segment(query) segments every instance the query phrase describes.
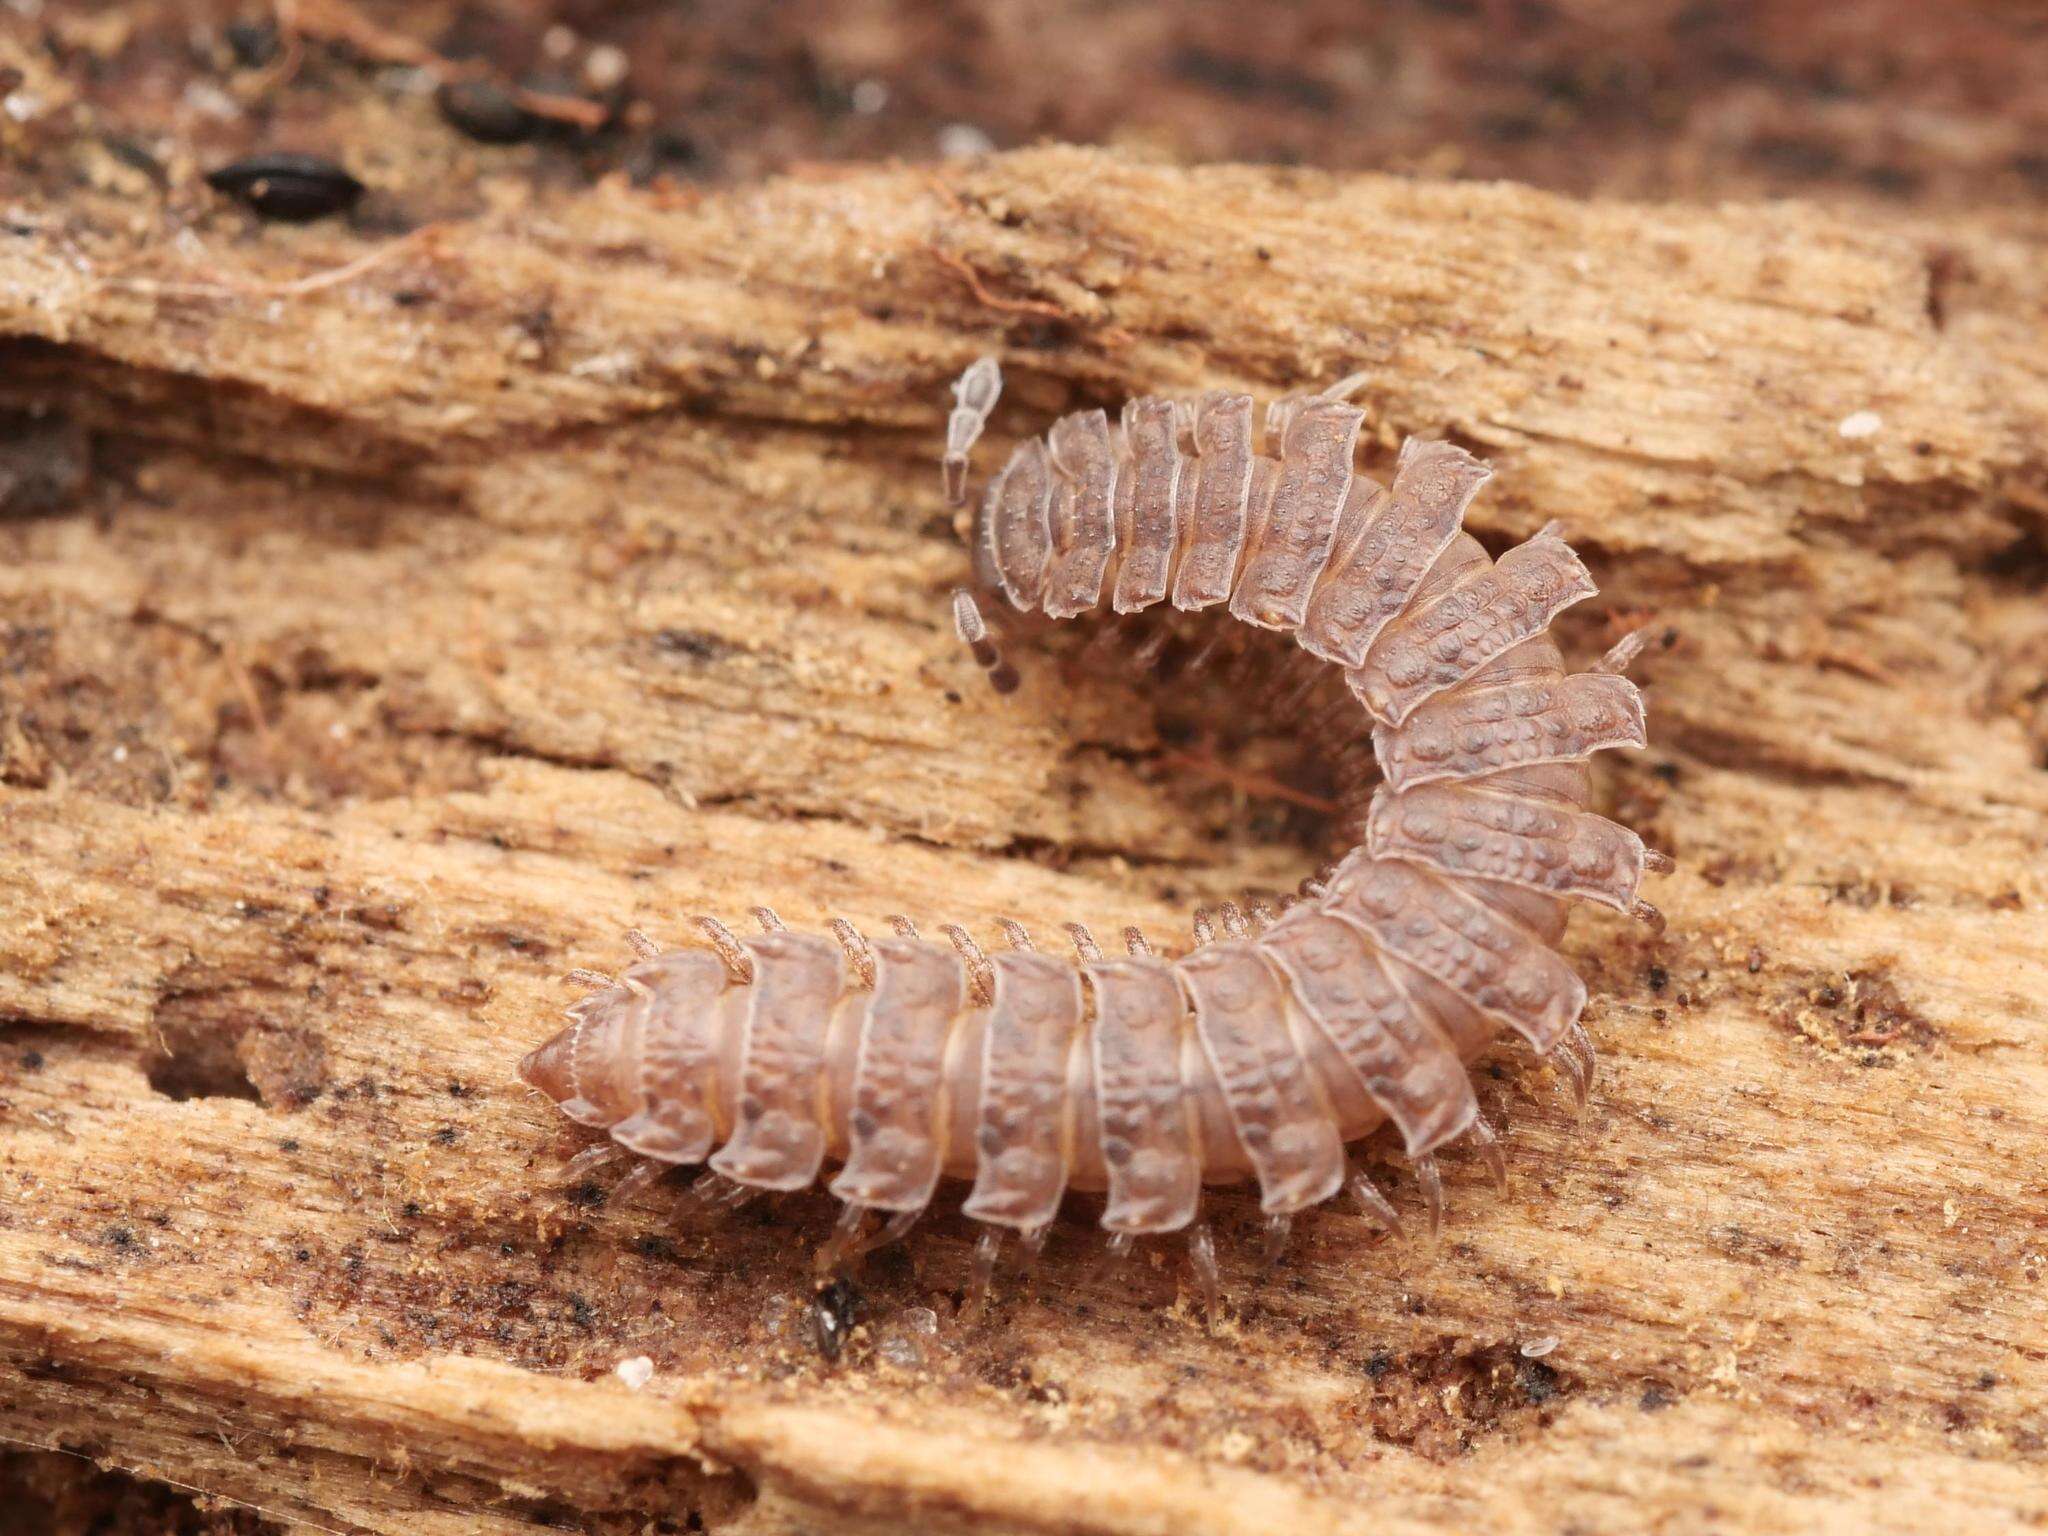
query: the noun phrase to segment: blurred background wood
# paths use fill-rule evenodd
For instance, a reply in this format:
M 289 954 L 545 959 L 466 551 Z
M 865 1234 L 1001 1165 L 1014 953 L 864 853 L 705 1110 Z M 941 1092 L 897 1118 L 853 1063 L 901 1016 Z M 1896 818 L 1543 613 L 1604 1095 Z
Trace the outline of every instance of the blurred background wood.
M 1389 5 L 1362 27 L 1349 6 L 364 7 L 300 3 L 296 33 L 186 6 L 52 6 L 0 26 L 0 1312 L 5 1501 L 35 1530 L 710 1531 L 1636 1530 L 2022 1528 L 2046 1518 L 2043 850 L 2048 787 L 2048 296 L 2040 207 L 2048 34 L 2035 7 Z M 555 1179 L 577 1138 L 510 1077 L 566 998 L 563 970 L 615 964 L 627 925 L 680 939 L 687 914 L 770 902 L 787 916 L 1172 923 L 1198 901 L 1299 879 L 1321 830 L 1242 771 L 1292 771 L 1295 725 L 1075 656 L 1085 632 L 1028 655 L 1021 695 L 993 700 L 943 622 L 965 562 L 936 489 L 946 381 L 988 349 L 1011 375 L 986 461 L 1063 409 L 1227 382 L 1272 395 L 1365 368 L 1375 456 L 1411 432 L 1454 434 L 1496 463 L 1474 526 L 1495 547 L 1562 516 L 1604 587 L 1565 636 L 1581 659 L 1651 617 L 1652 751 L 1602 769 L 1605 807 L 1680 858 L 1661 938 L 1593 915 L 1572 930 L 1607 1068 L 1585 1119 L 1514 1049 L 1487 1060 L 1481 1098 L 1510 1125 L 1511 1192 L 1459 1165 L 1442 1250 L 1384 1243 L 1344 1210 L 1317 1213 L 1278 1270 L 1258 1270 L 1255 1202 L 1221 1199 L 1231 1317 L 1205 1330 L 1168 1251 L 1104 1272 L 1081 1210 L 979 1330 L 954 1321 L 970 1234 L 948 1214 L 867 1266 L 849 1347 L 824 1359 L 806 1320 L 822 1198 L 706 1223 Z M 370 189 L 348 217 L 287 229 L 207 190 L 203 171 L 286 147 L 335 158 Z M 483 92 L 436 105 L 437 58 L 481 59 Z M 1117 145 L 958 157 L 1047 135 Z M 595 130 L 530 115 L 562 101 L 610 114 Z

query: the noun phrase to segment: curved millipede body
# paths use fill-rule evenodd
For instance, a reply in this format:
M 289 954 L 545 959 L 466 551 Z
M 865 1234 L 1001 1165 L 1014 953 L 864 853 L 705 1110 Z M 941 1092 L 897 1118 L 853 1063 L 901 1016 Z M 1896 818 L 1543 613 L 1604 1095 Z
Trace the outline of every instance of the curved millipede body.
M 1546 629 L 1559 611 L 1594 592 L 1584 566 L 1550 527 L 1493 561 L 1460 525 L 1489 470 L 1460 447 L 1409 439 L 1386 487 L 1353 468 L 1362 413 L 1340 387 L 1272 405 L 1256 442 L 1251 398 L 1226 392 L 1075 414 L 1017 450 L 987 491 L 971 526 L 978 583 L 1014 608 L 1062 619 L 1094 608 L 1219 607 L 1340 669 L 1381 770 L 1360 843 L 1279 912 L 1222 907 L 1222 936 L 1199 914 L 1192 951 L 1166 959 L 1131 929 L 1128 956 L 1107 957 L 1074 925 L 1075 961 L 1040 953 L 1014 923 L 1008 948 L 987 956 L 957 927 L 936 943 L 899 918 L 895 935 L 870 941 L 841 921 L 830 938 L 788 931 L 763 908 L 761 935 L 741 939 L 701 918 L 713 948 L 660 951 L 635 934 L 639 961 L 571 1007 L 567 1026 L 524 1060 L 520 1072 L 572 1117 L 646 1160 L 640 1173 L 709 1161 L 699 1196 L 719 1203 L 812 1184 L 826 1167 L 845 1208 L 828 1260 L 859 1252 L 868 1212 L 887 1215 L 880 1241 L 907 1230 L 947 1176 L 971 1182 L 963 1210 L 987 1228 L 977 1256 L 979 1289 L 1005 1228 L 1040 1241 L 1067 1190 L 1101 1191 L 1113 1246 L 1183 1228 L 1213 1298 L 1214 1248 L 1200 1217 L 1203 1185 L 1256 1180 L 1275 1242 L 1296 1213 L 1346 1189 L 1389 1225 L 1393 1209 L 1347 1158 L 1346 1146 L 1391 1122 L 1403 1139 L 1435 1222 L 1441 1195 L 1432 1153 L 1464 1136 L 1499 1170 L 1496 1136 L 1479 1114 L 1465 1066 L 1504 1027 L 1556 1060 L 1582 1100 L 1592 1070 L 1582 983 L 1555 950 L 1571 898 L 1656 917 L 1636 896 L 1644 872 L 1670 867 L 1629 831 L 1586 809 L 1589 755 L 1644 743 L 1641 697 L 1619 673 L 1640 646 L 1631 636 L 1594 671 L 1568 675 Z M 969 453 L 1001 390 L 994 360 L 982 360 L 956 385 L 944 470 L 949 498 L 964 499 Z M 1015 683 L 972 596 L 955 603 L 959 632 L 1000 689 Z

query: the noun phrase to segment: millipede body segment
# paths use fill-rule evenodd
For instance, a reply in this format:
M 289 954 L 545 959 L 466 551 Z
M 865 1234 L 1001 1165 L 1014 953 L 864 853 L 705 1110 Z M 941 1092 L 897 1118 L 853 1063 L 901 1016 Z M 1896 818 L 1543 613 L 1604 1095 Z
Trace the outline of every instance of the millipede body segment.
M 1074 961 L 1039 952 L 1014 923 L 1008 948 L 986 955 L 957 927 L 940 944 L 897 918 L 895 935 L 870 941 L 840 921 L 831 938 L 788 931 L 762 908 L 763 933 L 742 940 L 703 918 L 714 947 L 661 951 L 635 935 L 639 961 L 570 1008 L 568 1025 L 523 1061 L 520 1073 L 573 1117 L 644 1160 L 642 1175 L 708 1161 L 698 1192 L 714 1202 L 807 1186 L 836 1163 L 829 1187 L 846 1204 L 831 1256 L 858 1251 L 868 1212 L 888 1215 L 883 1240 L 908 1228 L 947 1177 L 970 1181 L 963 1211 L 985 1225 L 980 1284 L 1004 1229 L 1040 1239 L 1068 1190 L 1100 1191 L 1113 1244 L 1184 1229 L 1213 1293 L 1214 1251 L 1200 1217 L 1203 1186 L 1255 1179 L 1275 1238 L 1292 1216 L 1347 1187 L 1381 1220 L 1393 1209 L 1347 1158 L 1347 1146 L 1391 1121 L 1413 1160 L 1434 1220 L 1441 1200 L 1432 1153 L 1467 1136 L 1498 1166 L 1494 1134 L 1479 1113 L 1465 1067 L 1504 1026 L 1556 1059 L 1582 1098 L 1592 1070 L 1582 983 L 1556 951 L 1569 899 L 1587 899 L 1653 919 L 1637 884 L 1668 861 L 1586 806 L 1591 753 L 1645 744 L 1641 698 L 1620 673 L 1640 643 L 1624 640 L 1595 671 L 1568 675 L 1547 629 L 1558 612 L 1595 591 L 1584 566 L 1552 527 L 1494 560 L 1460 526 L 1489 470 L 1453 444 L 1409 439 L 1386 487 L 1353 467 L 1364 412 L 1344 399 L 1348 384 L 1275 403 L 1257 440 L 1250 396 L 1216 391 L 1194 401 L 1132 400 L 1114 426 L 1100 409 L 1071 415 L 1017 450 L 981 500 L 971 537 L 982 592 L 1058 620 L 1093 610 L 1226 607 L 1232 619 L 1282 634 L 1341 672 L 1381 770 L 1360 843 L 1277 912 L 1222 907 L 1222 935 L 1198 915 L 1193 950 L 1167 959 L 1131 929 L 1127 956 L 1108 957 L 1076 926 Z M 948 496 L 964 500 L 969 453 L 1001 391 L 995 361 L 985 358 L 956 384 L 945 462 Z M 956 598 L 957 628 L 1000 689 L 1015 685 L 977 602 Z

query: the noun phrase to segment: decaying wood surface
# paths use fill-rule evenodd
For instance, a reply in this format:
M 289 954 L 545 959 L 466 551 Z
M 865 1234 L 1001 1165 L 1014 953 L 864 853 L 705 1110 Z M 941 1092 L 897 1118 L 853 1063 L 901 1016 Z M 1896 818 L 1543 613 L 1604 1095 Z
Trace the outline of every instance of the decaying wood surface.
M 0 1430 L 339 1530 L 1086 1531 L 2005 1529 L 2048 1519 L 2047 963 L 2048 659 L 2048 280 L 2038 247 L 1991 225 L 1749 204 L 1705 209 L 1571 201 L 1518 188 L 1137 165 L 1091 151 L 1039 150 L 938 169 L 846 170 L 687 199 L 609 187 L 532 197 L 403 236 L 263 228 L 210 203 L 136 203 L 119 172 L 9 191 L 0 243 L 0 397 L 16 409 L 7 462 L 61 488 L 0 521 Z M 1158 683 L 1037 653 L 1014 700 L 994 699 L 945 629 L 943 595 L 966 569 L 935 476 L 946 380 L 990 349 L 1011 378 L 989 458 L 1063 408 L 1227 383 L 1271 394 L 1362 368 L 1381 453 L 1409 432 L 1454 434 L 1496 463 L 1475 526 L 1496 542 L 1564 517 L 1604 587 L 1566 634 L 1580 658 L 1651 614 L 1671 637 L 1645 664 L 1655 748 L 1601 772 L 1603 806 L 1679 857 L 1662 937 L 1589 913 L 1569 936 L 1605 1061 L 1592 1110 L 1575 1123 L 1551 1075 L 1502 1046 L 1481 1100 L 1510 1124 L 1511 1192 L 1458 1163 L 1443 1248 L 1380 1241 L 1347 1210 L 1314 1212 L 1280 1268 L 1259 1272 L 1252 1199 L 1219 1200 L 1231 1316 L 1206 1328 L 1168 1255 L 1099 1274 L 1085 1222 L 1062 1225 L 1035 1276 L 1007 1275 L 987 1326 L 954 1322 L 970 1235 L 940 1215 L 861 1276 L 862 1331 L 828 1362 L 802 1328 L 824 1199 L 686 1225 L 658 1192 L 619 1208 L 553 1179 L 577 1138 L 510 1073 L 567 999 L 563 970 L 616 962 L 627 925 L 679 939 L 689 913 L 1047 920 L 1166 925 L 1199 899 L 1297 879 L 1312 858 L 1268 800 L 1236 795 Z M 655 1373 L 635 1392 L 613 1367 L 645 1354 Z

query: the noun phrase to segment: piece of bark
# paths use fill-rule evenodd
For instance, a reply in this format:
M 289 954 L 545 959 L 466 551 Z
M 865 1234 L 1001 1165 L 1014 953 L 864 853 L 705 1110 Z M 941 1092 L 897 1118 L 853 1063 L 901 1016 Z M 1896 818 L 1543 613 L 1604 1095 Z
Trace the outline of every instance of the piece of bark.
M 674 206 L 610 187 L 383 244 L 329 230 L 196 233 L 86 191 L 24 209 L 0 256 L 0 405 L 53 409 L 92 434 L 97 480 L 74 509 L 0 523 L 0 1099 L 0 1429 L 329 1526 L 387 1531 L 606 1529 L 1134 1531 L 2011 1526 L 2037 1513 L 2044 1440 L 2042 827 L 2044 284 L 2036 248 L 1960 219 L 1938 236 L 1968 256 L 1929 315 L 1931 229 L 1789 208 L 1586 205 L 1522 190 L 1243 170 L 1183 172 L 1051 149 L 945 170 L 852 170 Z M 945 630 L 943 595 L 966 567 L 939 500 L 935 452 L 951 375 L 993 349 L 1011 377 L 983 465 L 1062 408 L 1227 382 L 1273 395 L 1364 368 L 1377 454 L 1410 432 L 1457 434 L 1496 463 L 1474 525 L 1494 542 L 1567 518 L 1605 590 L 1566 632 L 1581 660 L 1649 616 L 1672 636 L 1645 660 L 1654 750 L 1602 771 L 1606 803 L 1681 860 L 1661 938 L 1588 913 L 1569 938 L 1605 1057 L 1591 1112 L 1574 1124 L 1545 1073 L 1503 1046 L 1480 1071 L 1481 1099 L 1510 1123 L 1511 1192 L 1456 1163 L 1443 1250 L 1380 1244 L 1349 1210 L 1318 1211 L 1276 1273 L 1258 1272 L 1255 1201 L 1218 1198 L 1232 1318 L 1211 1332 L 1180 1301 L 1175 1256 L 1097 1275 L 1084 1212 L 976 1331 L 952 1319 L 971 1235 L 948 1213 L 868 1265 L 860 1330 L 836 1364 L 818 1358 L 802 1313 L 828 1200 L 681 1226 L 659 1194 L 618 1209 L 554 1179 L 580 1138 L 510 1075 L 568 997 L 563 969 L 617 964 L 628 925 L 679 939 L 686 914 L 770 903 L 786 916 L 1171 923 L 1198 897 L 1294 880 L 1309 861 L 1266 813 L 1162 769 L 1186 755 L 1149 680 L 1027 653 L 1024 691 L 996 701 Z M 635 1393 L 612 1370 L 645 1354 L 655 1376 Z

